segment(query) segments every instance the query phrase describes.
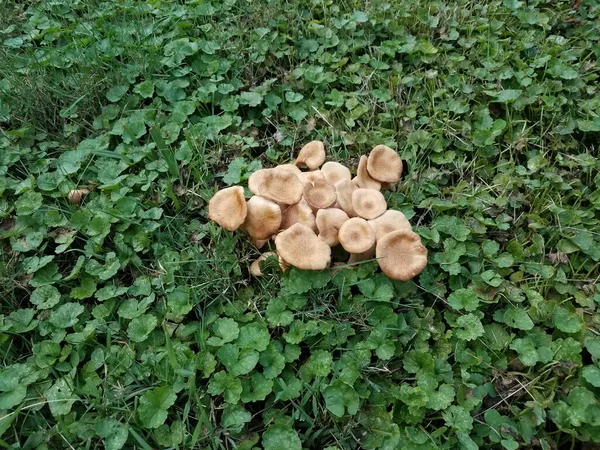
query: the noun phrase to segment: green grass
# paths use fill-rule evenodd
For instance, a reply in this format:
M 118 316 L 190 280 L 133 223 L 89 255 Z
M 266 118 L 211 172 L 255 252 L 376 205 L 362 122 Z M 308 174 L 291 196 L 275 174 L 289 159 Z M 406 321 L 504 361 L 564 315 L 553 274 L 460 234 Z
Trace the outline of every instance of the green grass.
M 372 3 L 319 1 L 117 2 L 97 1 L 0 3 L 0 374 L 0 448 L 96 449 L 369 449 L 582 448 L 600 443 L 600 287 L 600 151 L 600 65 L 600 6 L 597 1 L 444 1 Z M 253 170 L 291 161 L 303 144 L 316 138 L 325 141 L 328 158 L 355 168 L 359 157 L 380 143 L 397 150 L 408 167 L 396 190 L 385 192 L 389 207 L 403 211 L 429 251 L 428 268 L 412 282 L 393 282 L 381 274 L 372 260 L 340 272 L 281 272 L 272 260 L 262 278 L 250 278 L 247 267 L 261 253 L 240 233 L 228 233 L 207 220 L 207 203 L 218 188 L 245 183 Z M 79 207 L 66 201 L 70 189 L 90 188 Z

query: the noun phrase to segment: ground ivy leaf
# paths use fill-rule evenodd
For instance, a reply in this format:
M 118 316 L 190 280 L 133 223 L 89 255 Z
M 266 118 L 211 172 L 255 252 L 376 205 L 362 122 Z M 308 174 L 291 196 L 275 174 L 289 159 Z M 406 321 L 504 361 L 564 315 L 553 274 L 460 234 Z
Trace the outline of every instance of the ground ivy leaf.
M 127 330 L 127 334 L 130 339 L 135 342 L 142 342 L 147 339 L 151 332 L 154 330 L 158 323 L 158 321 L 156 317 L 150 314 L 143 314 L 133 319 L 129 324 Z
M 431 409 L 438 411 L 442 411 L 447 409 L 451 405 L 453 401 L 455 396 L 455 392 L 453 386 L 449 384 L 443 384 L 437 389 L 439 390 L 428 394 L 428 402 L 426 406 Z
M 585 380 L 589 382 L 592 386 L 596 387 L 600 387 L 600 368 L 597 366 L 587 366 L 583 368 L 582 375 Z
M 264 450 L 302 450 L 302 443 L 296 431 L 290 426 L 282 424 L 274 424 L 269 427 L 267 431 L 263 434 L 262 443 Z
M 259 360 L 260 363 L 263 368 L 263 373 L 267 379 L 273 379 L 277 377 L 283 370 L 285 366 L 286 361 L 284 356 L 277 350 L 273 344 L 269 344 L 269 345 L 265 351 L 261 352 Z
M 97 435 L 105 439 L 105 444 L 104 448 L 108 450 L 120 450 L 125 444 L 129 434 L 127 425 L 123 424 L 112 418 L 101 418 L 95 422 L 94 428 Z
M 527 331 L 530 330 L 535 326 L 529 315 L 524 309 L 513 307 L 509 307 L 504 312 L 503 319 L 504 323 L 514 328 Z
M 241 380 L 233 375 L 229 374 L 224 371 L 221 371 L 214 374 L 209 384 L 207 392 L 212 395 L 216 395 L 223 394 L 224 399 L 227 403 L 236 404 L 240 399 L 242 389 Z
M 276 378 L 273 389 L 276 394 L 276 401 L 289 401 L 294 399 L 300 396 L 303 384 L 301 380 L 293 376 L 286 378 Z
M 46 393 L 46 397 L 51 412 L 54 417 L 62 416 L 68 414 L 71 410 L 72 406 L 79 397 L 73 394 L 72 385 L 73 387 L 73 381 L 69 376 L 58 379 Z
M 30 298 L 31 303 L 37 306 L 37 309 L 49 309 L 53 307 L 60 302 L 60 293 L 56 287 L 49 285 L 38 287 L 33 293 Z
M 239 405 L 227 405 L 224 410 L 222 416 L 221 421 L 222 427 L 228 430 L 239 433 L 242 429 L 246 423 L 250 422 L 252 418 L 252 414 Z
M 230 318 L 219 318 L 213 323 L 212 327 L 213 333 L 216 335 L 211 337 L 207 340 L 207 344 L 214 346 L 219 346 L 237 339 L 239 335 L 239 327 L 236 321 Z
M 128 86 L 124 85 L 116 85 L 114 86 L 113 86 L 108 90 L 106 94 L 106 98 L 111 102 L 116 102 L 120 100 L 128 90 Z
M 471 313 L 464 315 L 459 317 L 456 321 L 456 323 L 460 328 L 455 331 L 456 336 L 460 339 L 470 341 L 478 338 L 484 335 L 484 329 L 479 318 L 475 315 Z
M 484 325 L 484 337 L 485 341 L 490 348 L 490 349 L 498 351 L 502 350 L 511 342 L 511 337 L 502 325 L 495 323 Z
M 557 306 L 554 310 L 552 317 L 554 325 L 560 330 L 567 333 L 575 333 L 581 330 L 582 326 L 581 320 L 576 314 L 571 312 L 567 309 L 561 306 Z
M 311 355 L 306 363 L 301 370 L 301 379 L 309 380 L 315 377 L 325 377 L 332 371 L 333 359 L 331 353 L 325 350 L 315 350 Z
M 140 397 L 139 405 L 137 410 L 138 416 L 143 426 L 147 428 L 156 428 L 164 423 L 168 415 L 168 410 L 175 402 L 177 398 L 176 394 L 172 390 L 170 386 L 162 386 L 148 391 Z
M 473 426 L 473 419 L 467 410 L 461 406 L 453 405 L 441 414 L 447 424 L 458 431 L 462 431 L 467 432 L 471 430 Z
M 476 310 L 479 304 L 479 300 L 477 294 L 473 291 L 469 289 L 458 289 L 451 294 L 448 298 L 448 302 L 453 309 L 459 310 L 463 309 L 470 312 Z
M 264 401 L 268 395 L 273 391 L 273 381 L 266 378 L 262 373 L 256 373 L 249 379 L 246 378 L 242 380 L 242 389 L 241 400 L 245 403 L 259 401 Z
M 520 361 L 526 366 L 534 366 L 538 361 L 538 353 L 535 346 L 533 342 L 528 339 L 516 339 L 511 343 L 510 348 L 514 350 L 518 353 Z
M 54 310 L 50 313 L 49 321 L 58 328 L 68 328 L 73 326 L 78 322 L 78 318 L 85 310 L 84 306 L 77 303 L 70 302 L 60 306 L 58 309 Z
M 240 328 L 238 337 L 236 342 L 240 349 L 253 349 L 259 351 L 264 351 L 268 346 L 270 339 L 270 335 L 268 329 L 264 325 L 254 322 L 252 322 Z
M 338 417 L 343 417 L 346 412 L 350 415 L 355 415 L 358 410 L 360 400 L 358 394 L 351 385 L 341 380 L 337 380 L 326 387 L 322 392 L 325 399 L 327 409 L 333 414 Z

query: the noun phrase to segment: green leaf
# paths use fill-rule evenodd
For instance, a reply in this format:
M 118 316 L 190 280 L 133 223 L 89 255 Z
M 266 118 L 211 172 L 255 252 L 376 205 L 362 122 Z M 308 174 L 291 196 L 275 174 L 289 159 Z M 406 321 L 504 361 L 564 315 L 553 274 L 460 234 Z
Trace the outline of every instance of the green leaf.
M 227 172 L 223 178 L 223 182 L 224 182 L 228 185 L 234 185 L 240 183 L 242 176 L 242 171 L 246 166 L 246 160 L 241 157 L 233 159 L 229 164 Z
M 455 405 L 451 405 L 446 411 L 441 414 L 447 424 L 453 428 L 458 431 L 464 431 L 466 432 L 471 430 L 473 426 L 473 419 L 469 413 L 465 408 Z
M 528 339 L 516 339 L 511 343 L 510 348 L 514 350 L 519 354 L 519 358 L 523 365 L 528 366 L 534 366 L 538 361 L 538 353 L 534 343 Z
M 81 285 L 77 287 L 72 289 L 70 293 L 71 298 L 76 299 L 83 299 L 88 298 L 92 296 L 96 290 L 97 285 L 92 278 L 84 275 L 81 279 Z
M 85 310 L 84 306 L 77 303 L 70 302 L 60 306 L 58 309 L 54 310 L 50 313 L 49 320 L 51 324 L 58 328 L 68 328 L 73 326 L 78 322 L 78 318 Z
M 456 321 L 456 324 L 462 328 L 455 330 L 456 336 L 460 339 L 470 341 L 478 338 L 484 335 L 484 329 L 479 318 L 475 315 L 471 313 L 459 317 Z
M 459 289 L 452 293 L 448 298 L 448 302 L 451 307 L 457 310 L 463 309 L 467 311 L 472 311 L 476 310 L 479 304 L 479 300 L 476 293 L 469 289 Z
M 319 271 L 306 271 L 297 269 L 293 267 L 286 273 L 283 279 L 283 283 L 282 285 L 283 289 L 290 294 L 302 294 L 309 291 L 309 290 L 324 287 L 330 280 L 330 274 L 329 270 Z
M 268 329 L 263 325 L 253 322 L 244 326 L 239 329 L 239 335 L 236 342 L 240 349 L 253 349 L 259 351 L 264 351 L 269 344 L 270 336 Z
M 50 285 L 38 287 L 31 295 L 30 300 L 32 304 L 37 306 L 37 308 L 42 310 L 46 309 L 50 309 L 59 303 L 61 295 L 57 288 Z
M 212 395 L 216 395 L 223 394 L 226 403 L 235 404 L 239 402 L 242 391 L 242 387 L 240 379 L 231 374 L 229 374 L 224 371 L 221 371 L 214 374 L 209 384 L 207 392 Z
M 561 306 L 557 306 L 554 310 L 552 318 L 555 326 L 560 330 L 566 333 L 575 333 L 579 332 L 582 328 L 582 322 L 580 318 L 576 314 L 571 312 L 567 309 Z
M 301 372 L 304 378 L 311 379 L 315 377 L 325 377 L 331 372 L 333 363 L 333 358 L 330 352 L 323 350 L 315 350 L 309 358 L 306 364 L 302 367 Z
M 94 428 L 98 436 L 105 438 L 104 448 L 108 450 L 120 450 L 125 444 L 129 434 L 127 425 L 123 424 L 112 418 L 101 418 L 94 423 Z
M 504 313 L 503 318 L 504 323 L 514 328 L 527 331 L 530 330 L 535 326 L 529 315 L 525 310 L 518 308 L 512 307 L 506 309 Z
M 213 346 L 219 346 L 237 339 L 239 335 L 239 328 L 237 322 L 230 318 L 219 318 L 213 323 L 212 328 L 213 332 L 215 336 L 208 338 L 207 343 Z
M 170 386 L 162 386 L 148 391 L 141 396 L 137 410 L 138 416 L 141 423 L 145 428 L 156 428 L 163 424 L 167 418 L 168 414 L 168 410 L 175 402 L 177 397 Z
M 156 317 L 150 314 L 144 314 L 140 316 L 133 319 L 129 324 L 127 328 L 127 334 L 130 339 L 135 342 L 142 342 L 147 339 L 152 331 L 157 327 L 158 321 Z
M 508 90 L 503 90 L 498 93 L 496 97 L 496 101 L 500 103 L 506 103 L 513 102 L 519 98 L 522 94 L 522 91 L 517 89 L 506 89 Z
M 273 386 L 273 381 L 267 378 L 259 372 L 257 372 L 249 379 L 242 379 L 242 386 L 243 390 L 241 395 L 241 399 L 244 403 L 260 401 L 264 401 L 268 395 L 272 392 Z
M 304 97 L 302 94 L 291 91 L 287 91 L 285 94 L 285 100 L 291 103 L 296 103 L 303 99 Z
M 264 450 L 302 450 L 302 443 L 296 431 L 288 425 L 280 424 L 272 424 L 263 435 L 262 439 L 262 443 Z
M 239 103 L 243 105 L 247 105 L 253 107 L 257 106 L 262 103 L 263 97 L 263 96 L 256 92 L 242 92 L 240 95 Z
M 252 414 L 246 410 L 242 406 L 236 405 L 227 405 L 224 410 L 221 420 L 221 423 L 224 429 L 231 430 L 236 433 L 240 432 L 246 423 L 250 422 L 252 418 Z
M 587 366 L 583 368 L 582 375 L 585 380 L 595 387 L 600 387 L 600 368 L 597 366 Z
M 17 215 L 21 216 L 30 215 L 39 210 L 42 206 L 42 196 L 40 193 L 32 191 L 28 191 L 21 195 L 15 203 Z
M 193 309 L 193 305 L 190 299 L 190 294 L 188 286 L 177 286 L 174 290 L 167 294 L 167 304 L 173 313 L 179 315 L 184 315 L 188 313 Z
M 286 361 L 284 356 L 277 350 L 273 344 L 269 344 L 269 345 L 265 351 L 261 352 L 259 359 L 260 364 L 263 368 L 263 373 L 267 379 L 273 379 L 277 377 L 283 370 L 285 366 Z
M 333 414 L 338 417 L 343 417 L 346 412 L 350 415 L 354 415 L 357 413 L 360 399 L 358 394 L 350 384 L 346 383 L 341 380 L 338 380 L 327 386 L 323 391 L 323 395 L 325 399 L 327 409 Z
M 259 358 L 258 352 L 252 349 L 244 349 L 240 351 L 239 346 L 232 344 L 225 344 L 216 353 L 217 357 L 226 368 L 228 372 L 236 376 L 245 375 L 251 372 L 258 362 Z
M 117 102 L 124 96 L 128 89 L 128 86 L 124 85 L 115 85 L 110 88 L 106 94 L 106 98 L 111 102 Z
M 74 394 L 72 389 L 73 385 L 73 380 L 69 377 L 64 377 L 59 379 L 47 390 L 45 395 L 51 412 L 54 417 L 62 416 L 68 414 L 71 410 L 72 406 L 79 397 Z

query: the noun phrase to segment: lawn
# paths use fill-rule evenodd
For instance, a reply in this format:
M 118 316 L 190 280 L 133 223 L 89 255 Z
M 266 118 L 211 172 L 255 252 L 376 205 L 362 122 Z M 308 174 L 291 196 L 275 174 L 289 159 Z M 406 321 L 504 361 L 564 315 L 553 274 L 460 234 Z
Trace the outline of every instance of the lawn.
M 600 5 L 597 0 L 367 1 L 299 0 L 149 0 L 0 1 L 0 447 L 8 449 L 262 449 L 266 450 L 561 449 L 598 448 L 600 436 Z M 428 250 L 428 267 L 410 282 L 391 281 L 372 259 L 339 271 L 282 270 L 270 259 L 261 278 L 251 277 L 248 266 L 273 243 L 259 251 L 243 233 L 226 231 L 208 219 L 208 202 L 218 189 L 246 183 L 253 171 L 292 162 L 303 145 L 313 139 L 324 141 L 328 159 L 356 169 L 359 157 L 381 143 L 398 151 L 405 165 L 401 182 L 384 193 L 389 208 L 404 212 Z

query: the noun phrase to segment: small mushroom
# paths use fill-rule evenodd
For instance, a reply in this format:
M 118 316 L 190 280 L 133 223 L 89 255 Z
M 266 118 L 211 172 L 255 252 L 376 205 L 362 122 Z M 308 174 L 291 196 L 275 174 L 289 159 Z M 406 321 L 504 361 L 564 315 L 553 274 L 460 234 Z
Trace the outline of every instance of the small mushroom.
M 352 204 L 352 193 L 358 188 L 352 181 L 344 180 L 336 182 L 335 187 L 337 194 L 337 203 L 342 210 L 347 213 L 349 217 L 353 217 L 358 216 Z
M 329 184 L 335 185 L 338 181 L 343 180 L 351 180 L 352 177 L 349 169 L 343 165 L 337 162 L 327 161 L 320 169 L 324 177 Z
M 367 170 L 368 159 L 366 155 L 361 156 L 357 170 L 357 175 L 353 180 L 356 185 L 361 188 L 374 189 L 379 191 L 381 188 L 381 183 L 370 176 Z
M 352 205 L 358 216 L 359 216 L 368 220 L 374 219 L 382 215 L 387 210 L 387 204 L 383 195 L 379 191 L 372 189 L 359 188 L 352 192 Z
M 367 221 L 375 232 L 377 241 L 387 234 L 399 230 L 412 231 L 411 225 L 402 212 L 395 210 L 388 210 L 384 213 L 375 219 Z
M 79 188 L 81 189 L 76 189 L 69 191 L 67 198 L 70 203 L 74 205 L 79 205 L 81 202 L 84 196 L 90 192 L 90 190 L 86 188 Z
M 260 196 L 255 195 L 248 200 L 247 205 L 247 214 L 245 222 L 243 224 L 243 228 L 252 238 L 260 240 L 268 239 L 278 232 L 282 219 L 281 209 L 276 203 Z
M 411 231 L 399 230 L 387 234 L 380 239 L 377 243 L 376 250 L 376 255 L 378 263 L 383 272 L 391 279 L 405 281 L 409 280 L 420 274 L 427 265 L 427 249 L 423 246 L 419 235 Z
M 322 141 L 315 140 L 308 143 L 301 149 L 295 162 L 295 165 L 305 164 L 310 170 L 314 170 L 319 168 L 324 162 L 326 157 L 325 152 L 324 145 Z
M 384 145 L 378 145 L 372 149 L 368 157 L 367 164 L 367 171 L 372 178 L 380 182 L 395 183 L 400 180 L 403 167 L 401 158 L 399 156 L 393 149 Z
M 336 202 L 337 196 L 335 187 L 325 181 L 318 180 L 305 185 L 303 195 L 306 202 L 315 210 L 331 207 Z
M 266 172 L 262 177 L 258 186 L 259 195 L 269 200 L 290 205 L 294 204 L 300 201 L 303 191 L 303 186 L 297 176 L 290 172 L 283 169 L 273 168 L 275 169 L 264 169 Z
M 261 262 L 265 261 L 268 257 L 273 257 L 277 258 L 277 254 L 274 252 L 267 252 L 260 255 L 255 261 L 254 260 L 250 266 L 249 271 L 252 276 L 257 277 L 262 275 Z
M 269 169 L 259 169 L 251 174 L 248 180 L 248 188 L 253 194 L 257 195 L 261 195 L 259 189 Z
M 318 236 L 331 247 L 335 246 L 339 244 L 338 234 L 339 230 L 343 223 L 350 219 L 348 216 L 343 210 L 335 208 L 329 208 L 325 209 L 318 209 L 316 216 L 316 224 L 319 232 Z
M 357 217 L 350 219 L 343 223 L 339 230 L 338 237 L 340 243 L 344 249 L 350 253 L 363 253 L 370 249 L 376 241 L 374 232 L 365 219 Z
M 247 207 L 243 188 L 239 186 L 233 186 L 219 191 L 210 199 L 208 207 L 208 217 L 225 229 L 231 231 L 237 230 L 245 221 L 247 214 Z
M 306 185 L 316 181 L 326 181 L 326 180 L 321 170 L 312 170 L 314 171 L 305 172 L 301 172 L 301 173 L 298 178 L 299 178 L 303 185 Z
M 325 242 L 318 238 L 314 231 L 302 224 L 297 223 L 276 236 L 275 241 L 277 252 L 287 263 L 299 269 L 306 270 L 322 270 L 328 267 L 331 257 L 331 249 Z
M 316 232 L 317 229 L 316 224 L 316 219 L 312 209 L 303 198 L 301 201 L 294 205 L 287 207 L 283 213 L 280 229 L 284 230 L 290 227 L 296 223 L 300 223 L 307 226 Z

